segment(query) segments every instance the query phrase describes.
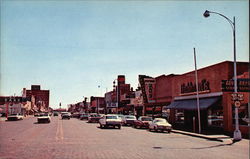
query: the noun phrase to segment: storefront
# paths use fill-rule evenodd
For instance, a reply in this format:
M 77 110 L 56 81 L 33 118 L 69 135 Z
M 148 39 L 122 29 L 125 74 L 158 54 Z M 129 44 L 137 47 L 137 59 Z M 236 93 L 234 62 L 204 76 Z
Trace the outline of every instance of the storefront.
M 213 93 L 203 94 L 199 96 L 199 106 L 201 126 L 202 130 L 206 130 L 218 128 L 220 131 L 223 127 L 223 117 L 222 96 L 223 92 L 215 92 L 217 93 Z M 185 126 L 185 129 L 191 129 L 194 131 L 198 131 L 198 113 L 197 98 L 196 94 L 191 96 L 179 97 L 174 98 L 174 100 L 167 108 L 172 110 L 174 113 L 174 119 L 172 116 L 171 121 L 173 123 L 179 124 L 184 124 L 180 126 Z
M 222 81 L 229 80 L 233 79 L 233 62 L 226 61 L 214 65 L 203 68 L 198 70 L 198 92 L 199 94 L 197 99 L 197 95 L 195 80 L 195 73 L 194 71 L 173 77 L 175 82 L 174 83 L 173 99 L 171 103 L 166 108 L 170 109 L 170 116 L 169 121 L 174 125 L 182 125 L 184 127 L 197 131 L 198 129 L 198 105 L 197 100 L 199 101 L 200 120 L 202 132 L 211 130 L 220 131 L 224 133 L 232 134 L 234 130 L 234 102 L 232 101 L 232 97 L 233 91 L 226 91 L 222 89 Z M 243 135 L 247 135 L 249 131 L 249 120 L 248 113 L 249 93 L 247 89 L 246 92 L 240 92 L 244 97 L 240 103 L 239 112 L 239 117 L 240 129 Z M 237 65 L 238 78 L 245 74 L 244 78 L 247 80 L 250 80 L 247 72 L 249 63 L 243 62 L 238 62 Z M 249 82 L 247 83 L 248 87 L 249 90 Z

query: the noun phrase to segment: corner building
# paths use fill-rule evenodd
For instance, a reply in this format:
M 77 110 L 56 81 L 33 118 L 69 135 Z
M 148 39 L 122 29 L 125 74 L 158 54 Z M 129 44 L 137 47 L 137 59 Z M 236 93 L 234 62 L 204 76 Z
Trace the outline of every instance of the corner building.
M 235 129 L 234 109 L 235 109 L 232 99 L 233 90 L 225 91 L 222 88 L 222 80 L 232 80 L 234 75 L 233 66 L 233 62 L 225 61 L 198 70 L 198 83 L 201 126 L 201 130 L 205 132 L 210 130 L 232 134 Z M 168 112 L 167 119 L 176 127 L 198 131 L 198 124 L 197 101 L 196 90 L 195 71 L 190 72 L 179 75 L 174 75 L 172 74 L 167 76 L 163 75 L 155 78 L 155 84 L 154 93 L 154 102 L 149 103 L 152 106 L 161 106 L 164 104 L 166 105 L 160 108 Z M 243 91 L 239 90 L 238 93 L 242 94 L 243 98 L 240 102 L 241 104 L 239 108 L 239 126 L 243 136 L 247 136 L 249 132 L 249 114 L 248 110 L 249 96 L 249 74 L 248 69 L 249 63 L 245 62 L 237 62 L 237 73 L 238 81 L 245 81 L 245 86 L 239 86 L 241 87 L 248 88 Z

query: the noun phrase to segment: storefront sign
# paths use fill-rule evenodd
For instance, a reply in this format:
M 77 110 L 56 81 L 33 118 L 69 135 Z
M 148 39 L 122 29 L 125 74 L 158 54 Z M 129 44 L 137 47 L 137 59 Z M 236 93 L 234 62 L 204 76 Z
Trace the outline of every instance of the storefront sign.
M 241 104 L 240 101 L 235 101 L 234 106 L 235 104 L 235 107 L 239 108 Z
M 231 94 L 232 98 L 232 101 L 243 101 L 244 99 L 243 94 L 236 93 L 232 93 L 234 94 Z
M 240 92 L 250 92 L 250 79 L 237 79 L 237 91 Z M 234 80 L 222 80 L 222 91 L 227 92 L 233 92 L 234 90 Z
M 181 94 L 194 93 L 196 92 L 196 87 L 195 83 L 189 82 L 186 84 L 185 83 L 181 85 Z M 210 90 L 209 82 L 205 79 L 204 79 L 199 83 L 198 84 L 198 88 L 199 92 L 205 92 L 203 91 L 209 92 Z
M 139 80 L 141 87 L 143 99 L 144 104 L 145 103 L 149 103 L 153 101 L 155 97 L 154 98 L 155 84 L 155 79 L 151 77 L 143 75 L 139 75 Z

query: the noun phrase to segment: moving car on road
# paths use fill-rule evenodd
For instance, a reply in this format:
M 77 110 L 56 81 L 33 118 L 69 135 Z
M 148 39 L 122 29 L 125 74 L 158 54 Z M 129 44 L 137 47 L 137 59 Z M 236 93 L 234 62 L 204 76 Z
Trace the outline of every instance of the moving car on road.
M 68 119 L 68 121 L 71 117 L 71 114 L 68 112 L 62 112 L 61 114 L 61 118 L 64 119 Z
M 129 125 L 133 125 L 135 120 L 136 120 L 136 117 L 133 115 L 125 115 L 122 119 L 122 125 L 127 125 L 125 126 Z
M 116 128 L 114 127 L 118 127 L 119 130 L 121 127 L 121 122 L 120 118 L 116 115 L 111 114 L 109 115 L 105 115 L 99 120 L 100 128 L 105 128 L 103 127 L 107 128 L 105 127 L 111 127 L 109 126 Z
M 53 116 L 58 116 L 59 113 L 57 112 L 53 112 Z
M 154 131 L 158 131 L 159 130 L 163 132 L 166 131 L 169 133 L 170 133 L 172 129 L 172 125 L 168 123 L 168 122 L 166 119 L 162 118 L 156 118 L 151 122 L 149 124 L 149 131 L 154 130 Z
M 8 121 L 19 120 L 23 120 L 24 116 L 18 113 L 14 114 L 12 114 L 8 115 L 7 119 Z
M 138 118 L 139 119 L 134 121 L 134 125 L 132 125 L 136 128 L 148 128 L 149 127 L 149 123 L 153 121 L 152 117 L 144 116 L 142 116 Z
M 37 122 L 40 123 L 50 123 L 51 119 L 49 113 L 45 112 L 46 113 L 40 113 L 40 114 L 37 118 Z

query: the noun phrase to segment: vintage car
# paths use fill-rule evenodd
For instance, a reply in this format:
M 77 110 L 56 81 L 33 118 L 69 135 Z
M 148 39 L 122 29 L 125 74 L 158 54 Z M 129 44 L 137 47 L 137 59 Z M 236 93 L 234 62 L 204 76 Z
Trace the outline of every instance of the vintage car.
M 88 120 L 89 114 L 85 113 L 87 114 L 81 114 L 79 119 L 82 120 Z
M 18 113 L 14 113 L 16 114 L 12 114 L 8 115 L 7 119 L 8 121 L 19 120 L 23 120 L 24 116 Z
M 50 123 L 51 119 L 50 115 L 48 115 L 50 114 L 46 112 L 44 113 L 40 113 L 40 114 L 37 118 L 37 122 L 40 123 Z
M 109 114 L 107 115 L 105 115 L 99 120 L 100 128 L 113 127 L 113 128 L 118 127 L 119 130 L 121 127 L 121 120 L 117 115 Z
M 139 120 L 135 120 L 134 123 L 133 127 L 136 128 L 148 128 L 149 126 L 149 122 L 153 121 L 152 117 L 144 116 L 142 116 L 137 119 Z
M 53 112 L 53 116 L 58 116 L 60 114 L 57 112 Z
M 77 112 L 76 113 L 72 113 L 71 116 L 73 118 L 79 118 L 81 114 Z
M 34 117 L 36 117 L 40 116 L 40 113 L 39 112 L 35 112 L 34 115 Z
M 98 114 L 90 114 L 88 118 L 88 122 L 91 123 L 98 123 L 99 121 L 102 117 L 102 115 Z
M 154 131 L 158 131 L 159 130 L 163 132 L 166 131 L 169 133 L 170 133 L 172 129 L 172 125 L 168 123 L 168 122 L 166 119 L 162 118 L 156 118 L 151 122 L 149 124 L 149 131 L 154 130 Z
M 122 125 L 126 125 L 124 126 L 130 125 L 134 125 L 134 120 L 135 122 L 136 118 L 134 115 L 124 115 L 122 119 Z
M 71 114 L 68 112 L 62 112 L 61 114 L 61 118 L 64 119 L 68 119 L 68 121 L 71 117 Z

